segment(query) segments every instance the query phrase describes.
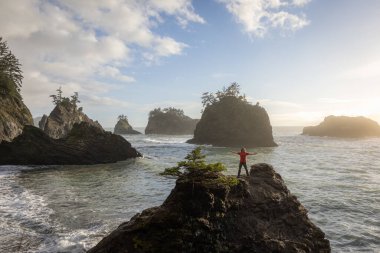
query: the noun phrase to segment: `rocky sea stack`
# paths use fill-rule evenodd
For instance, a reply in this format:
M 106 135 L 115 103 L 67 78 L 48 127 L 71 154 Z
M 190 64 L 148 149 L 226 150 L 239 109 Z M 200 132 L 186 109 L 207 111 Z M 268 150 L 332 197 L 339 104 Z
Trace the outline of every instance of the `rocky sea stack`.
M 198 121 L 197 119 L 193 119 L 185 115 L 183 110 L 170 107 L 165 109 L 157 108 L 149 113 L 149 118 L 147 126 L 145 130 L 145 134 L 155 134 L 178 135 L 186 135 L 193 134 L 196 125 Z
M 290 193 L 279 174 L 268 164 L 257 164 L 251 167 L 250 176 L 239 179 L 236 183 L 220 173 L 197 170 L 179 177 L 175 187 L 162 205 L 145 210 L 140 214 L 135 215 L 130 221 L 122 224 L 114 231 L 88 252 L 92 253 L 157 252 L 196 252 L 200 253 L 219 252 L 231 253 L 236 252 L 246 253 L 271 252 L 331 252 L 330 245 L 323 232 L 308 219 L 307 211 L 300 203 L 295 196 Z
M 25 126 L 22 134 L 17 137 L 11 142 L 2 142 L 0 145 L 0 165 L 50 165 L 87 164 L 110 163 L 141 156 L 141 154 L 132 147 L 131 144 L 122 137 L 103 130 L 86 122 L 83 122 L 78 124 L 74 124 L 72 128 L 65 138 L 57 139 L 52 138 L 45 133 L 40 129 L 33 126 Z
M 375 137 L 380 137 L 380 127 L 377 122 L 367 118 L 363 117 L 334 116 L 329 116 L 324 119 L 324 121 L 317 126 L 311 126 L 303 128 L 303 135 L 318 136 L 326 136 L 333 137 L 350 138 Z
M 131 125 L 129 124 L 128 119 L 125 115 L 121 115 L 118 117 L 118 121 L 116 125 L 115 126 L 114 130 L 114 134 L 124 135 L 125 134 L 141 134 L 141 133 L 133 129 Z
M 82 112 L 82 108 L 77 108 L 77 105 L 75 103 L 65 102 L 59 102 L 55 107 L 48 117 L 44 116 L 41 120 L 39 125 L 42 130 L 51 137 L 55 139 L 66 137 L 76 123 L 86 122 L 88 124 L 103 130 L 102 126 L 98 122 L 91 119 L 85 114 Z
M 278 145 L 274 141 L 272 133 L 272 127 L 270 123 L 269 117 L 265 109 L 257 104 L 258 105 L 252 105 L 243 99 L 235 96 L 225 96 L 206 106 L 201 118 L 196 127 L 194 134 L 194 138 L 188 141 L 189 143 L 200 144 L 210 144 L 215 146 L 236 147 L 245 147 L 249 148 L 256 147 L 273 147 Z

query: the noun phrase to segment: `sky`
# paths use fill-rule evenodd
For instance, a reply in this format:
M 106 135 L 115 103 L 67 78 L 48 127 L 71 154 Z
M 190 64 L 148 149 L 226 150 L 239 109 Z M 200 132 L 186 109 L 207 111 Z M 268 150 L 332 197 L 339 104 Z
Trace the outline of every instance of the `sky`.
M 79 98 L 86 114 L 106 127 L 114 127 L 118 115 L 125 114 L 133 127 L 146 127 L 149 110 L 171 106 L 182 109 L 189 117 L 201 118 L 201 96 L 203 92 L 215 92 L 236 81 L 251 103 L 259 102 L 268 112 L 272 126 L 296 126 L 315 125 L 329 115 L 367 116 L 380 123 L 380 0 L 166 0 L 0 0 L 0 34 L 21 63 L 24 75 L 22 93 L 25 103 L 35 117 L 50 113 L 53 107 L 50 97 L 60 86 L 65 96 L 70 96 L 75 92 L 79 92 Z

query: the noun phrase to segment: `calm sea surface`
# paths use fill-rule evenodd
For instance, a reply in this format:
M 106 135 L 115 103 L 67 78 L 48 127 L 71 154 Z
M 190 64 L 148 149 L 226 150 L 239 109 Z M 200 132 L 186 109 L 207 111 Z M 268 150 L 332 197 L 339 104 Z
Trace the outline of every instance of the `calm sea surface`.
M 135 214 L 149 207 L 160 205 L 168 195 L 175 184 L 175 180 L 157 175 L 166 168 L 173 165 L 195 147 L 184 142 L 192 136 L 138 135 L 140 136 L 125 136 L 145 157 L 112 164 L 87 166 L 40 166 L 36 167 L 0 166 L 0 252 L 83 252 L 93 246 L 121 223 L 128 220 Z M 250 158 L 250 163 L 264 162 L 272 164 L 282 176 L 291 191 L 309 211 L 309 216 L 315 224 L 323 230 L 330 241 L 334 252 L 380 252 L 380 139 L 342 139 L 300 136 L 301 128 L 280 127 L 274 129 L 275 140 L 280 146 L 275 148 L 260 148 L 253 150 L 259 154 Z M 205 147 L 209 162 L 224 162 L 228 168 L 227 174 L 237 174 L 238 156 L 230 153 L 230 149 Z

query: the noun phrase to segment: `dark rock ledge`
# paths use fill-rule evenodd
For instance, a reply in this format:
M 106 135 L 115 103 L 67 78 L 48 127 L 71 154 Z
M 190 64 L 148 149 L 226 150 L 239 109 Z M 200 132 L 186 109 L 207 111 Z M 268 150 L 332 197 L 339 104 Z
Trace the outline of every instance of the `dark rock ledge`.
M 129 142 L 122 137 L 105 131 L 98 127 L 85 122 L 74 124 L 73 127 L 66 137 L 59 139 L 54 139 L 50 137 L 40 129 L 33 126 L 25 126 L 22 134 L 17 137 L 11 142 L 4 141 L 0 145 L 0 165 L 56 165 L 112 163 L 130 158 L 142 156 L 141 154 L 133 148 Z
M 122 224 L 93 248 L 88 253 L 163 252 L 230 252 L 331 252 L 330 245 L 323 232 L 308 219 L 307 211 L 300 203 L 295 196 L 290 193 L 280 175 L 268 164 L 257 164 L 251 167 L 250 177 L 245 177 L 237 182 L 219 173 L 196 171 L 180 177 L 171 193 L 161 206 L 147 209 L 140 214 L 135 215 L 130 221 Z

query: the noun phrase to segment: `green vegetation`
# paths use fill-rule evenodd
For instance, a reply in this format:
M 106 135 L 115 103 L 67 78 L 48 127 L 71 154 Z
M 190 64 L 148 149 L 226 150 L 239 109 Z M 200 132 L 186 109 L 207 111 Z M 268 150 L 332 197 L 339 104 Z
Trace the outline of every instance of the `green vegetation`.
M 227 88 L 223 87 L 222 91 L 217 91 L 214 96 L 214 94 L 210 92 L 206 92 L 202 94 L 202 102 L 203 108 L 208 107 L 206 106 L 212 105 L 218 102 L 227 97 L 233 97 L 237 98 L 242 101 L 247 102 L 245 94 L 241 95 L 240 92 L 240 84 L 239 86 L 236 82 L 232 82 Z
M 221 163 L 217 163 L 207 164 L 204 160 L 206 156 L 201 152 L 201 147 L 198 147 L 193 150 L 186 156 L 184 161 L 177 162 L 177 166 L 169 168 L 166 168 L 164 172 L 161 173 L 161 175 L 168 175 L 177 176 L 198 170 L 200 170 L 210 172 L 218 172 L 225 171 L 226 167 Z
M 71 105 L 75 107 L 76 107 L 78 103 L 80 103 L 79 99 L 78 98 L 78 92 L 74 92 L 74 96 L 73 94 L 70 98 L 66 97 L 63 97 L 62 94 L 63 93 L 61 87 L 58 87 L 60 88 L 56 90 L 58 94 L 54 95 L 50 95 L 50 98 L 51 96 L 53 100 L 53 104 L 58 105 L 62 104 L 62 105 L 66 106 L 67 105 Z
M 186 118 L 186 117 L 183 110 L 181 109 L 177 109 L 173 107 L 170 107 L 162 109 L 160 108 L 156 108 L 149 113 L 149 118 L 152 118 L 166 116 L 172 116 L 182 118 Z
M 118 116 L 118 120 L 123 120 L 128 121 L 128 117 L 126 115 L 122 114 Z
M 18 60 L 9 49 L 6 40 L 5 42 L 1 36 L 0 39 L 0 95 L 6 96 L 11 96 L 15 98 L 22 99 L 19 93 L 21 88 L 22 82 L 23 77 L 21 69 L 21 65 Z

